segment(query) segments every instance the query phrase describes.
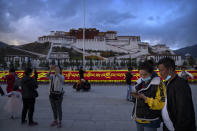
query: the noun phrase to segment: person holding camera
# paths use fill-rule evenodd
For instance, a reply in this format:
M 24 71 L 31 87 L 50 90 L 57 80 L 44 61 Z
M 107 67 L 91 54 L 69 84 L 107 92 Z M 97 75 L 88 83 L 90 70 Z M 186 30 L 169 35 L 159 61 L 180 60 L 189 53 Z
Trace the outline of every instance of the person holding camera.
M 51 105 L 53 113 L 54 120 L 51 124 L 50 126 L 53 127 L 53 126 L 57 126 L 57 128 L 61 128 L 62 114 L 62 105 L 64 90 L 63 92 L 64 77 L 61 73 L 61 70 L 59 66 L 51 65 L 50 64 L 50 69 L 48 75 L 49 80 L 50 78 L 49 97 L 49 98 Z M 58 117 L 59 121 L 57 121 L 57 119 Z

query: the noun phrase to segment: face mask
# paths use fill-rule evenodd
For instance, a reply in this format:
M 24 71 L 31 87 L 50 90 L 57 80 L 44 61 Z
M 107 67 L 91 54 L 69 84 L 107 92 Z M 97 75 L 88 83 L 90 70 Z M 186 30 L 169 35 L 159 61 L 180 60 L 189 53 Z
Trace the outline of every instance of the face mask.
M 171 77 L 172 76 L 168 75 L 165 80 L 168 81 Z
M 146 81 L 144 82 L 151 80 L 151 77 L 146 77 L 148 78 L 142 78 L 142 81 Z

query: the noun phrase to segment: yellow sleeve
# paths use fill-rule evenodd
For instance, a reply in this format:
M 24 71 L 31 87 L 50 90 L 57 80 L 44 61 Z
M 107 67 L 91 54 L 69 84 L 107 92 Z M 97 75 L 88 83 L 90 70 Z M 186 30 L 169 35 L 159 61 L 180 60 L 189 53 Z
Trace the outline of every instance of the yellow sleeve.
M 161 99 L 160 92 L 160 88 L 159 87 L 157 88 L 156 97 L 155 98 L 151 98 L 147 97 L 146 101 L 144 102 L 147 103 L 149 107 L 153 110 L 161 110 L 164 106 L 165 102 L 162 102 Z M 166 90 L 165 92 L 166 88 L 162 85 L 163 87 L 164 96 L 166 96 L 165 94 Z M 161 86 L 160 84 L 159 86 Z

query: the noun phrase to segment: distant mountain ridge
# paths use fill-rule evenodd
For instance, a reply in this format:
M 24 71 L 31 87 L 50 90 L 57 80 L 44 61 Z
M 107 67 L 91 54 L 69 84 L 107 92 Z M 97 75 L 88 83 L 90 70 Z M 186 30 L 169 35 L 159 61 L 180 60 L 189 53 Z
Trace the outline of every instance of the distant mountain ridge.
M 1 41 L 0 42 L 0 48 L 4 48 L 8 46 L 9 46 L 9 45 Z
M 16 47 L 24 50 L 25 50 L 34 52 L 47 55 L 48 53 L 49 48 L 50 50 L 50 43 L 49 42 L 43 43 L 32 42 L 34 43 L 30 43 L 18 46 Z
M 182 56 L 182 58 L 185 58 L 185 54 L 190 53 L 188 54 L 192 54 L 190 55 L 196 59 L 197 59 L 197 44 L 190 46 L 178 49 L 179 50 L 174 50 L 175 53 Z

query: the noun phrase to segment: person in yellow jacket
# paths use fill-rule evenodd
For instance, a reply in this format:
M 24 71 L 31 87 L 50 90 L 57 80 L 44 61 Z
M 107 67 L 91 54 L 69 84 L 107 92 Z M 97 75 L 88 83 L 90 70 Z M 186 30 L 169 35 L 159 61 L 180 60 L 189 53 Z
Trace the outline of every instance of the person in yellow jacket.
M 147 103 L 149 107 L 153 110 L 162 110 L 164 106 L 165 102 L 166 88 L 165 83 L 164 85 L 164 81 L 160 81 L 160 84 L 157 89 L 156 96 L 155 98 L 147 97 L 143 94 L 139 94 L 139 98 L 140 98 L 144 99 L 145 103 Z
M 137 126 L 137 131 L 155 131 L 160 127 L 161 119 L 161 110 L 164 106 L 165 102 L 165 85 L 160 79 L 158 76 L 153 76 L 153 69 L 152 65 L 145 61 L 145 62 L 142 63 L 139 68 L 139 71 L 141 78 L 139 78 L 136 82 L 138 83 L 134 86 L 133 91 L 134 92 L 130 94 L 136 99 L 133 114 L 134 119 L 135 118 Z

